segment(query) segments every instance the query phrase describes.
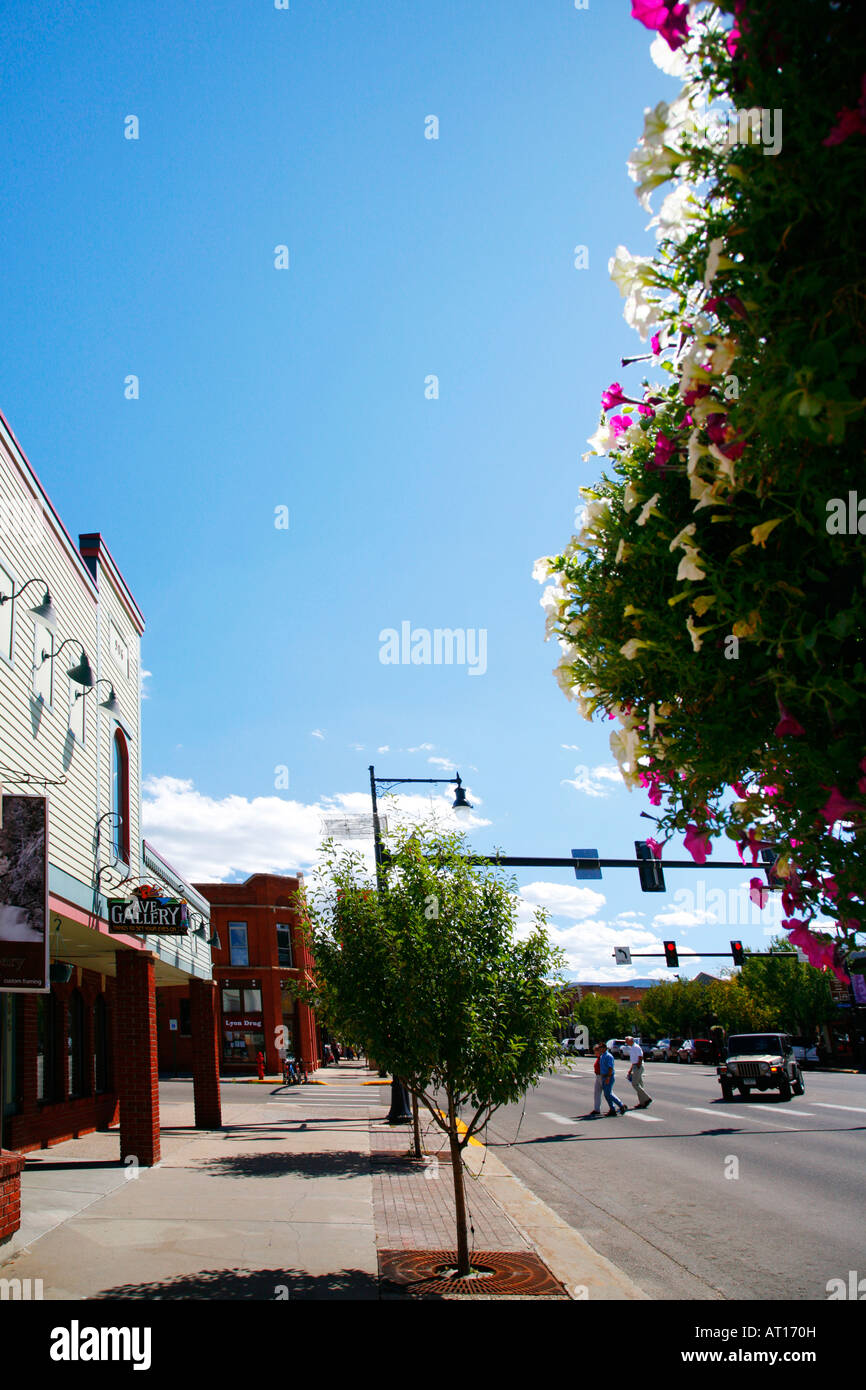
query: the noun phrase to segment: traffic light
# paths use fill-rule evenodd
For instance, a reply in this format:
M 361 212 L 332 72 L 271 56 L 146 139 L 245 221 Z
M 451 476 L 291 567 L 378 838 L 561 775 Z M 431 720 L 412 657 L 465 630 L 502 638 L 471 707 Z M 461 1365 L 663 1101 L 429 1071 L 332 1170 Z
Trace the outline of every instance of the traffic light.
M 744 951 L 742 943 L 739 939 L 730 941 L 733 963 L 738 966 L 742 966 L 744 962 Z
M 785 881 L 775 872 L 773 867 L 777 859 L 776 850 L 771 847 L 765 847 L 760 849 L 760 854 L 768 886 L 772 890 L 781 890 L 785 885 Z
M 663 943 L 666 962 L 667 967 L 677 967 L 679 963 L 676 941 L 664 941 Z
M 661 862 L 653 857 L 650 847 L 646 841 L 635 841 L 636 856 L 639 861 L 639 873 L 641 888 L 643 892 L 666 892 L 664 877 Z

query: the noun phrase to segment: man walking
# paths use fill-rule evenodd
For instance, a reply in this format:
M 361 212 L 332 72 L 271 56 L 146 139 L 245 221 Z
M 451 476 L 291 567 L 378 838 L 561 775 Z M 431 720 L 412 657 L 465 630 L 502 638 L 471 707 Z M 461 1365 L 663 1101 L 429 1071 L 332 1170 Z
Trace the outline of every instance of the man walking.
M 640 1045 L 636 1044 L 632 1036 L 627 1036 L 625 1042 L 629 1052 L 630 1067 L 626 1077 L 631 1083 L 638 1097 L 638 1108 L 647 1108 L 653 1102 L 643 1086 L 643 1053 Z
M 603 1093 L 610 1109 L 606 1112 L 608 1116 L 621 1115 L 626 1113 L 627 1108 L 615 1095 L 612 1088 L 615 1077 L 615 1066 L 614 1057 L 606 1046 L 601 1055 L 599 1064 Z
M 593 1047 L 594 1059 L 594 1088 L 593 1107 L 589 1117 L 595 1118 L 601 1116 L 602 1080 L 600 1073 L 600 1058 L 604 1049 L 602 1044 L 598 1043 Z

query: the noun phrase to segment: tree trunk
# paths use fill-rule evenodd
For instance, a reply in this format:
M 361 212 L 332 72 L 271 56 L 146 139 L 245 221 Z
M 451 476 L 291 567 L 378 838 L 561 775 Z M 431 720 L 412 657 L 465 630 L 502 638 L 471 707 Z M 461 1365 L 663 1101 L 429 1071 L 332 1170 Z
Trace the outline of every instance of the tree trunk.
M 458 1275 L 468 1275 L 470 1271 L 462 1151 L 460 1147 L 456 1115 L 452 1097 L 449 1092 L 448 1099 L 449 1137 L 454 1189 L 457 1238 L 457 1265 Z
M 419 1116 L 419 1106 L 417 1094 L 412 1091 L 412 1104 L 414 1139 L 414 1156 L 417 1160 L 422 1158 L 422 1153 Z

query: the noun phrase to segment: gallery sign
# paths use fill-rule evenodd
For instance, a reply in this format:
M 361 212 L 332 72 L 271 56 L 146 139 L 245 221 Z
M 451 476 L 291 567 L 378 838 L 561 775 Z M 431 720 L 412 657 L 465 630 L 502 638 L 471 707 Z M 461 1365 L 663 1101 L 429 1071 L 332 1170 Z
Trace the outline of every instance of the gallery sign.
M 182 935 L 187 933 L 189 922 L 189 910 L 186 900 L 162 896 L 156 888 L 145 886 L 134 890 L 134 895 L 131 899 L 108 898 L 108 914 L 109 932 L 155 935 Z
M 2 795 L 2 819 L 0 831 L 0 992 L 47 992 L 49 988 L 47 849 L 48 845 L 47 800 L 44 796 Z

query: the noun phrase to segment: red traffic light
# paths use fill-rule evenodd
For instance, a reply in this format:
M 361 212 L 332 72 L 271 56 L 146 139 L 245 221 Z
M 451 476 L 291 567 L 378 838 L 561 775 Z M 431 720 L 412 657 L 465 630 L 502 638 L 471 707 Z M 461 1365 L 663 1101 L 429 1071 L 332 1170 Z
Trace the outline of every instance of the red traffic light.
M 733 961 L 735 965 L 742 966 L 744 962 L 744 949 L 741 940 L 733 940 L 730 942 Z
M 677 967 L 679 963 L 676 941 L 664 941 L 663 944 L 667 967 Z

